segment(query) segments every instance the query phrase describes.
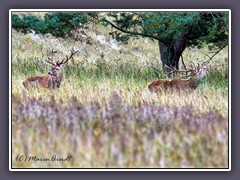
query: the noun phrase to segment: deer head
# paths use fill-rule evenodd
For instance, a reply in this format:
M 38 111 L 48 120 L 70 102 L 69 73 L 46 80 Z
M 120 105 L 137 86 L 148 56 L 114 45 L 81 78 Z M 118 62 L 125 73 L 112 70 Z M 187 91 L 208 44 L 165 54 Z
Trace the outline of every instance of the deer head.
M 70 57 L 66 56 L 66 59 L 64 59 L 61 61 L 54 62 L 53 59 L 55 53 L 56 53 L 58 52 L 53 50 L 47 55 L 48 59 L 46 62 L 52 65 L 52 67 L 50 71 L 49 70 L 48 75 L 55 77 L 59 83 L 61 83 L 63 71 L 62 73 L 62 66 L 68 62 L 73 56 L 74 55 L 79 51 L 77 50 L 72 49 L 71 52 Z M 61 84 L 57 85 L 60 86 L 60 85 Z

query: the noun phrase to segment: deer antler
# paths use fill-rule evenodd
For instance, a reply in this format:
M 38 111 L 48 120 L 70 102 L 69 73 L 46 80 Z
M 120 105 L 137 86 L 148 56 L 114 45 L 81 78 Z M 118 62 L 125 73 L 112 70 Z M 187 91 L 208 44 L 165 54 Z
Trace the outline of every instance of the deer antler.
M 50 63 L 49 64 L 55 65 L 57 64 L 53 62 L 53 57 L 56 52 L 57 54 L 57 51 L 53 49 L 52 49 L 50 53 L 47 54 L 48 60 L 46 62 Z M 51 58 L 50 56 L 51 54 Z
M 166 74 L 170 74 L 174 72 L 187 72 L 185 73 L 189 72 L 192 72 L 193 70 L 192 69 L 182 70 L 178 70 L 171 66 L 169 66 L 165 64 L 166 67 L 172 70 L 173 71 L 171 71 Z
M 194 62 L 192 61 L 190 61 L 190 66 L 193 71 L 196 71 L 197 68 Z
M 174 72 L 174 68 L 171 66 L 169 66 L 165 64 L 164 66 L 169 69 L 172 70 L 164 74 L 168 75 Z
M 201 64 L 203 66 L 207 66 L 205 65 L 209 64 L 210 60 L 208 60 L 206 61 Z
M 58 66 L 62 64 L 64 64 L 70 60 L 73 56 L 74 55 L 78 52 L 77 48 L 75 51 L 74 47 L 71 51 L 70 57 L 66 56 L 66 60 L 62 60 L 61 62 L 57 61 L 56 65 L 57 63 Z

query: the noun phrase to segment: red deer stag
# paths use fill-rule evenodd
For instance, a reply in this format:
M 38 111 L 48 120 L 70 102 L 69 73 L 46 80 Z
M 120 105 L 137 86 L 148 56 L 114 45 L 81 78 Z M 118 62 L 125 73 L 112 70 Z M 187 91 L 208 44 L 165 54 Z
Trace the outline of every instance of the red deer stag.
M 53 50 L 47 55 L 48 59 L 46 62 L 52 65 L 52 67 L 50 71 L 49 70 L 48 75 L 38 76 L 31 76 L 27 78 L 27 79 L 23 81 L 23 86 L 27 89 L 34 88 L 38 88 L 40 87 L 50 89 L 54 89 L 59 88 L 62 80 L 63 74 L 62 65 L 63 65 L 69 61 L 78 51 L 73 49 L 71 51 L 70 57 L 66 56 L 66 59 L 64 59 L 61 61 L 53 62 L 53 56 L 58 52 Z
M 172 73 L 181 72 L 190 73 L 187 79 L 179 78 L 166 79 L 162 79 L 156 80 L 148 84 L 148 89 L 152 92 L 164 92 L 174 90 L 183 90 L 196 89 L 196 88 L 203 77 L 204 78 L 206 75 L 208 70 L 206 66 L 203 66 L 201 69 L 198 64 L 197 68 L 193 62 L 193 66 L 191 66 L 191 69 L 183 70 L 177 70 L 172 67 L 166 66 L 167 67 L 172 70 L 167 74 Z

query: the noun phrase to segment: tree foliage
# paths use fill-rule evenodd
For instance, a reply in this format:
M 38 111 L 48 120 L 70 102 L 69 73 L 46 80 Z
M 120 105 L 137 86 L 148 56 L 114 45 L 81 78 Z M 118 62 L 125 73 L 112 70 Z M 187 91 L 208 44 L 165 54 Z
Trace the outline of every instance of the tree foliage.
M 207 45 L 209 49 L 216 49 L 224 47 L 228 45 L 228 12 L 119 12 L 111 12 L 103 18 L 103 21 L 115 28 L 112 33 L 117 39 L 126 42 L 130 37 L 134 37 L 138 36 L 147 37 L 158 40 L 160 49 L 161 58 L 164 64 L 166 64 L 178 68 L 178 63 L 179 59 L 183 52 L 186 47 L 192 47 L 196 46 L 200 48 Z
M 163 41 L 166 45 L 171 46 L 174 42 L 179 41 L 179 36 L 184 33 L 184 37 L 187 41 L 187 46 L 195 46 L 202 47 L 203 45 L 211 43 L 216 46 L 220 47 L 225 43 L 227 43 L 228 37 L 228 12 L 163 12 L 123 12 L 121 13 L 111 12 L 106 16 L 104 17 L 105 22 L 109 23 L 110 22 L 106 17 L 111 17 L 112 23 L 121 29 L 130 33 L 126 34 L 121 34 L 114 31 L 118 36 L 120 40 L 128 39 L 126 37 L 140 35 Z M 125 37 L 122 39 L 120 38 Z
M 30 32 L 28 31 L 33 30 L 37 33 L 44 34 L 49 33 L 57 37 L 62 37 L 71 36 L 72 29 L 73 30 L 77 28 L 81 25 L 82 27 L 86 27 L 90 20 L 97 17 L 97 13 L 75 12 L 53 12 L 51 13 L 47 13 L 44 17 L 44 19 L 41 19 L 35 16 L 28 16 L 24 15 L 22 18 L 18 16 L 20 15 L 14 14 L 12 16 L 12 27 L 17 30 L 22 32 L 25 33 Z

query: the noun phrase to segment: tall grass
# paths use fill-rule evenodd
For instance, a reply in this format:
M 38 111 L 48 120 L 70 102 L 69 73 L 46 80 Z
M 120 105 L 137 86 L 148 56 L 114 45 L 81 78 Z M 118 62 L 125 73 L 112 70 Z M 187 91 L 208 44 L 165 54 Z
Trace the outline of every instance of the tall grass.
M 128 45 L 123 46 L 121 52 L 113 51 L 110 46 L 100 44 L 86 45 L 71 40 L 55 39 L 49 35 L 42 38 L 41 42 L 34 40 L 29 34 L 25 35 L 12 31 L 12 149 L 13 167 L 131 167 L 161 167 L 182 168 L 186 167 L 215 168 L 228 166 L 228 68 L 226 60 L 227 50 L 222 51 L 211 63 L 211 67 L 207 79 L 194 91 L 187 92 L 159 93 L 151 93 L 147 88 L 147 84 L 156 78 L 166 78 L 162 71 L 156 42 L 145 39 L 131 40 Z M 58 59 L 62 58 L 69 53 L 73 45 L 81 51 L 64 68 L 64 78 L 60 88 L 53 91 L 42 89 L 38 89 L 27 91 L 22 87 L 22 81 L 30 75 L 47 74 L 49 68 L 45 61 L 47 50 L 53 47 L 59 51 Z M 17 155 L 35 156 L 48 158 L 54 155 L 61 157 L 73 156 L 72 161 L 62 162 L 46 162 L 38 161 L 20 162 L 15 160 Z M 183 54 L 185 61 L 203 62 L 206 58 L 202 50 L 188 49 Z M 100 52 L 108 52 L 102 60 Z M 101 26 L 100 31 L 105 29 Z

